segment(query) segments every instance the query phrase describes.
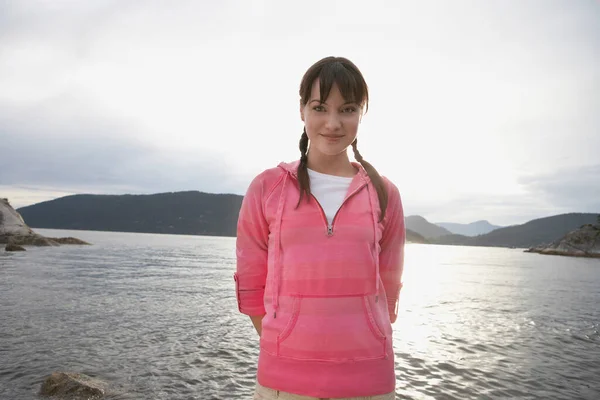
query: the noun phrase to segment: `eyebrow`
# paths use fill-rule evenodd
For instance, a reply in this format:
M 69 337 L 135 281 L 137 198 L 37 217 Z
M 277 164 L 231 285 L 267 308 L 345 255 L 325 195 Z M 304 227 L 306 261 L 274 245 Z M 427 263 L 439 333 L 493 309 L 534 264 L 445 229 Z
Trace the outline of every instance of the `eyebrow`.
M 319 104 L 323 104 L 327 105 L 328 104 L 324 101 L 321 101 L 317 99 L 313 99 L 309 101 L 309 104 L 313 102 L 318 102 Z M 349 101 L 343 104 L 342 105 L 342 106 L 352 104 L 358 105 L 358 103 L 354 101 Z

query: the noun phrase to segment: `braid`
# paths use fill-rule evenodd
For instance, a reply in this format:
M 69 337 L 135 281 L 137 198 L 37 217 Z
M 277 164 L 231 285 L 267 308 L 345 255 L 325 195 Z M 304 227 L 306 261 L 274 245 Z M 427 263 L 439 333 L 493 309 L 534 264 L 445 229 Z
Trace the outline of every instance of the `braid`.
M 352 147 L 355 159 L 358 162 L 362 165 L 364 161 L 363 157 L 362 156 L 359 152 L 357 148 L 357 139 L 358 141 L 357 137 L 353 143 L 352 142 Z M 364 165 L 363 166 L 364 168 Z
M 352 143 L 355 160 L 361 164 L 369 176 L 377 192 L 381 211 L 379 222 L 381 222 L 385 218 L 388 201 L 388 196 L 386 188 L 383 179 L 374 167 L 362 157 L 357 148 L 357 139 Z
M 309 141 L 306 131 L 305 127 L 304 129 L 299 142 L 299 147 L 301 154 L 301 163 L 306 164 L 307 162 L 308 145 Z
M 308 157 L 308 149 L 309 139 L 305 127 L 304 129 L 299 142 L 299 147 L 301 154 L 300 163 L 297 171 L 300 188 L 300 196 L 296 208 L 300 205 L 303 195 L 306 195 L 308 202 L 308 197 L 311 194 L 310 189 L 310 179 L 308 173 L 307 165 Z

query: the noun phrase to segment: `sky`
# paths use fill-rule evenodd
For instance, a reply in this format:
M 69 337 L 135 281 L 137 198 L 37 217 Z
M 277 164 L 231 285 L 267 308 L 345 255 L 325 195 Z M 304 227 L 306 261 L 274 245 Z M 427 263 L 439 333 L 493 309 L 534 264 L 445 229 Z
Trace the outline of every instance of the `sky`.
M 298 141 L 303 127 L 299 112 L 299 83 L 308 66 L 329 55 L 347 57 L 360 68 L 369 86 L 370 106 L 359 128 L 360 153 L 400 189 L 406 215 L 420 214 L 430 221 L 467 223 L 483 219 L 497 225 L 520 224 L 532 219 L 569 212 L 600 212 L 600 0 L 410 1 L 201 1 L 115 0 L 59 1 L 0 0 L 0 197 L 7 197 L 15 208 L 77 193 L 111 194 L 150 193 L 191 190 L 243 195 L 253 177 L 278 163 L 299 159 Z

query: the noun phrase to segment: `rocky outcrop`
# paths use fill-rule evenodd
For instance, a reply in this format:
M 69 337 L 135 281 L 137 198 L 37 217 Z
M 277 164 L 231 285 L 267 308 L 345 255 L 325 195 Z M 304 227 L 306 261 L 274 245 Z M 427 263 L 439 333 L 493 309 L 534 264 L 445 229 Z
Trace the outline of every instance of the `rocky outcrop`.
M 21 246 L 14 244 L 10 243 L 6 245 L 5 250 L 10 252 L 19 251 L 25 251 L 25 248 Z
M 49 238 L 53 241 L 59 244 L 60 245 L 90 245 L 90 243 L 88 243 L 82 240 L 76 238 L 70 237 L 64 237 L 62 238 Z
M 6 244 L 6 251 L 17 251 L 14 249 L 20 249 L 24 250 L 23 246 L 58 246 L 62 244 L 69 244 L 86 245 L 90 244 L 72 237 L 60 238 L 48 238 L 38 234 L 28 227 L 21 216 L 9 203 L 7 199 L 2 198 L 0 201 L 0 244 Z
M 6 198 L 0 198 L 0 237 L 8 235 L 20 235 L 25 236 L 34 234 L 34 232 L 27 226 L 19 213 L 13 209 Z
M 524 251 L 535 253 L 551 255 L 560 255 L 582 257 L 600 258 L 600 223 L 595 225 L 589 224 L 584 225 L 578 229 L 570 232 L 562 238 L 546 246 L 544 245 L 531 248 Z
M 40 235 L 34 233 L 30 235 L 20 235 L 6 236 L 3 238 L 0 237 L 0 240 L 5 240 L 5 243 L 13 245 L 24 246 L 58 246 L 59 244 L 55 241 L 49 238 L 44 237 Z
M 83 374 L 66 372 L 53 372 L 43 383 L 40 392 L 41 396 L 54 396 L 63 399 L 75 400 L 78 399 L 95 400 L 104 398 L 107 391 L 108 385 L 104 382 Z
M 33 233 L 35 234 L 24 236 L 19 236 L 21 235 L 7 237 L 7 243 L 16 245 L 25 246 L 58 246 L 62 244 L 81 245 L 89 245 L 89 243 L 79 239 L 71 237 L 56 238 L 44 237 L 40 235 Z

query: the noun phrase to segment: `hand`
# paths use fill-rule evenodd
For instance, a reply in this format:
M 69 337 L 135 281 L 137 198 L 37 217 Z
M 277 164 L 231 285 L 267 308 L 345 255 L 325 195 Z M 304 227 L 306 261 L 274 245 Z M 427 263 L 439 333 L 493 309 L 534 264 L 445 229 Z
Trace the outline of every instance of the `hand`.
M 262 331 L 262 321 L 264 317 L 264 314 L 260 316 L 250 316 L 250 318 L 260 338 Z

